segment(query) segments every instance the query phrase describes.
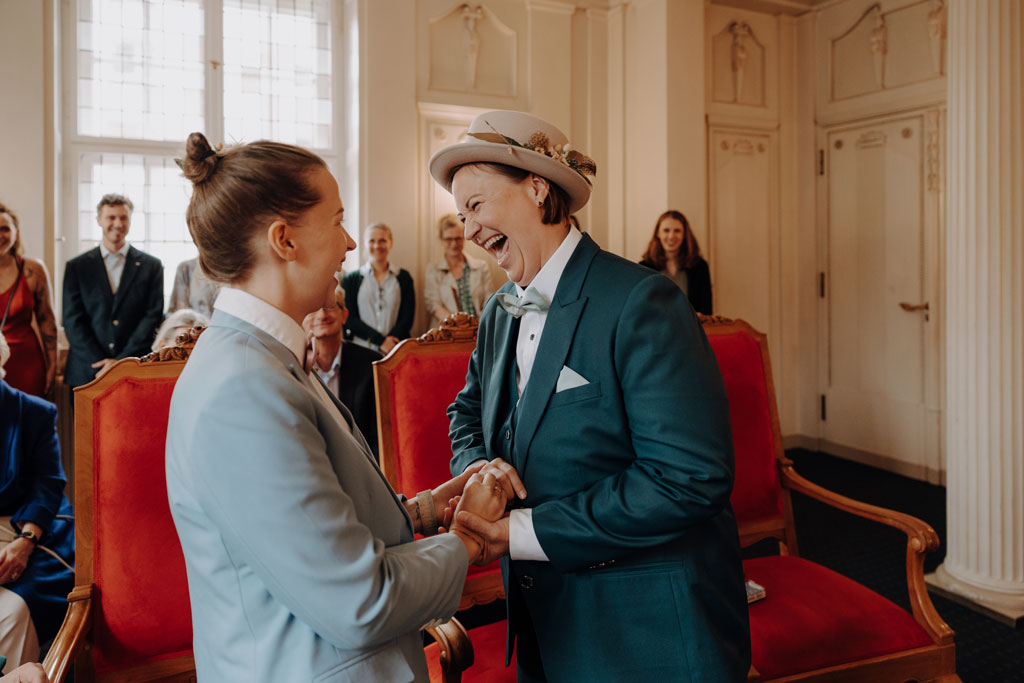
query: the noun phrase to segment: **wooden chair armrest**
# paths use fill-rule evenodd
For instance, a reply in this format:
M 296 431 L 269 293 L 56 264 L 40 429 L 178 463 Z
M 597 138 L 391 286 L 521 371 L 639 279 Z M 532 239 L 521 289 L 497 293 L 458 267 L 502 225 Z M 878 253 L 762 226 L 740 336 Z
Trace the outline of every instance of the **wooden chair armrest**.
M 846 512 L 899 529 L 907 535 L 906 569 L 909 599 L 914 617 L 936 643 L 940 645 L 953 643 L 953 631 L 937 612 L 930 598 L 924 579 L 924 556 L 939 548 L 939 539 L 934 529 L 923 521 L 911 515 L 869 504 L 841 495 L 811 482 L 797 473 L 791 464 L 785 463 L 779 466 L 784 486 Z
M 92 585 L 76 586 L 68 596 L 68 607 L 64 620 L 58 633 L 43 662 L 43 667 L 51 683 L 62 683 L 72 662 L 83 644 L 91 622 L 93 589 Z
M 468 633 L 464 627 L 455 617 L 435 628 L 429 628 L 425 630 L 435 641 L 439 647 L 441 666 L 445 683 L 460 683 L 462 673 L 474 663 L 474 655 L 472 646 Z

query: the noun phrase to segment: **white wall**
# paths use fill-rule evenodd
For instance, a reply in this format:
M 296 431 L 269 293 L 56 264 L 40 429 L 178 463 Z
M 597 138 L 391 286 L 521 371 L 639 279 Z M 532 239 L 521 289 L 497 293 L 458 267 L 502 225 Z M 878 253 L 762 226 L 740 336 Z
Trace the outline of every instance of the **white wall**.
M 3 105 L 0 109 L 0 199 L 17 213 L 22 227 L 22 239 L 27 256 L 44 259 L 52 273 L 53 261 L 52 164 L 48 164 L 48 152 L 51 142 L 52 117 L 47 114 L 52 103 L 47 91 L 53 82 L 48 73 L 52 31 L 47 30 L 48 22 L 52 22 L 51 1 L 0 0 L 0 65 L 0 89 Z

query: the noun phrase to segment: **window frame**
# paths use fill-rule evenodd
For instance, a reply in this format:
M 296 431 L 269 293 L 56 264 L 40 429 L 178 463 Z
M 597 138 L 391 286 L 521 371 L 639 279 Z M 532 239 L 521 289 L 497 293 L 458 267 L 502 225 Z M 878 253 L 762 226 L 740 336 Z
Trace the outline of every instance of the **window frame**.
M 94 153 L 133 154 L 174 158 L 183 155 L 185 140 L 169 141 L 82 135 L 78 131 L 78 0 L 64 0 L 60 6 L 59 108 L 61 133 L 58 137 L 57 163 L 60 170 L 60 190 L 57 194 L 59 224 L 55 232 L 54 304 L 58 319 L 62 314 L 62 293 L 64 271 L 67 261 L 80 254 L 79 207 L 79 162 L 84 154 Z M 344 21 L 357 18 L 345 10 L 345 4 L 329 0 L 330 13 L 331 85 L 331 136 L 329 148 L 309 148 L 323 158 L 344 188 L 353 186 L 341 180 L 340 172 L 353 146 L 349 140 L 345 114 L 349 97 L 344 69 L 347 46 Z M 203 48 L 204 76 L 203 94 L 205 133 L 212 143 L 225 141 L 223 57 L 223 0 L 203 0 L 204 22 Z M 346 201 L 346 225 L 357 225 L 357 197 L 353 196 L 350 202 Z M 179 263 L 164 263 L 165 282 L 171 281 Z M 351 46 L 350 52 L 358 59 L 357 46 Z M 129 234 L 129 243 L 142 245 Z M 165 307 L 171 291 L 165 290 Z M 145 211 L 145 207 L 137 204 L 137 210 Z M 120 188 L 112 188 L 105 191 L 118 192 Z

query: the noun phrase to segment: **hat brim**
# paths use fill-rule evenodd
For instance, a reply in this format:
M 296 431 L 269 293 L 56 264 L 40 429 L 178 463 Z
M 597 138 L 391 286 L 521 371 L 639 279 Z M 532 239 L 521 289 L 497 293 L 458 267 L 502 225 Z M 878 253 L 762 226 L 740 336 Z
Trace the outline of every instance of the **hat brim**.
M 481 141 L 468 141 L 451 145 L 436 152 L 429 161 L 429 170 L 433 178 L 450 193 L 454 171 L 459 167 L 466 164 L 482 162 L 504 164 L 523 169 L 542 177 L 559 186 L 569 196 L 569 210 L 571 214 L 582 208 L 590 198 L 592 187 L 587 179 L 567 165 L 539 152 L 515 146 Z

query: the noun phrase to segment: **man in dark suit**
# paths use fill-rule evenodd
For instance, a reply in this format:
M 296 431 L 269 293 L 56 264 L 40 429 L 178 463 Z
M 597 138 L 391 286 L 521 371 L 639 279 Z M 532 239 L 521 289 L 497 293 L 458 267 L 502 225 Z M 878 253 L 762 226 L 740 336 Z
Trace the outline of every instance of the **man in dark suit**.
M 107 193 L 97 205 L 97 222 L 103 231 L 100 245 L 68 261 L 63 280 L 63 324 L 70 345 L 65 372 L 65 383 L 73 388 L 88 383 L 109 365 L 122 358 L 145 355 L 150 352 L 155 333 L 163 317 L 163 269 L 160 260 L 129 245 L 126 240 L 130 227 L 133 204 L 126 196 Z
M 345 290 L 339 286 L 335 291 L 333 299 L 316 312 L 307 315 L 303 321 L 303 327 L 310 337 L 312 344 L 308 363 L 328 388 L 352 413 L 357 426 L 369 444 L 374 455 L 378 456 L 378 438 L 374 381 L 372 363 L 382 357 L 379 352 L 351 342 L 343 341 L 343 331 L 349 312 L 346 306 Z
M 529 113 L 499 111 L 478 115 L 464 140 L 439 151 L 430 161 L 431 175 L 452 193 L 468 239 L 488 250 L 512 280 L 491 297 L 481 315 L 476 349 L 470 359 L 465 386 L 449 409 L 453 473 L 483 459 L 515 506 L 505 517 L 493 522 L 460 510 L 454 522 L 486 540 L 486 561 L 500 555 L 508 605 L 508 660 L 515 645 L 519 683 L 651 681 L 734 683 L 746 680 L 750 662 L 748 618 L 736 523 L 730 505 L 733 465 L 729 407 L 718 365 L 686 296 L 670 279 L 604 251 L 568 223 L 569 215 L 588 201 L 595 162 L 570 147 L 564 133 Z

